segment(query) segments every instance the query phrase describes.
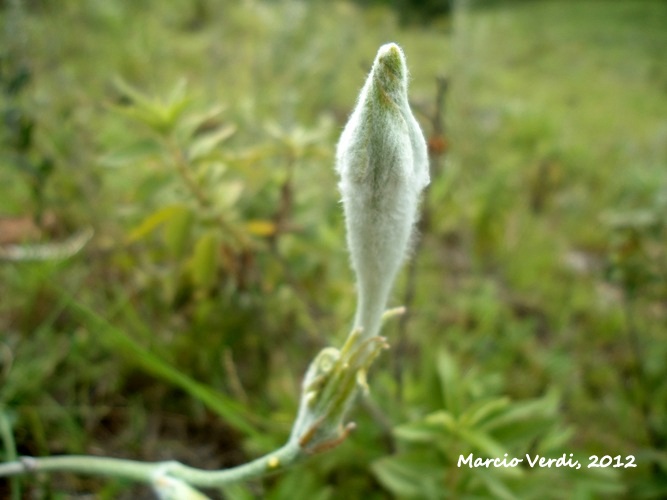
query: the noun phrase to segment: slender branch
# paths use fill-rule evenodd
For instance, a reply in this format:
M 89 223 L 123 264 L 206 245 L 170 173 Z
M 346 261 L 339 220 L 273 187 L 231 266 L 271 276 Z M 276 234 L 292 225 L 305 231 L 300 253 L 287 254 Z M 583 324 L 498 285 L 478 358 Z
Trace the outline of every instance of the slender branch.
M 9 460 L 16 460 L 17 456 L 16 449 L 16 444 L 12 432 L 11 425 L 7 416 L 4 411 L 0 407 L 0 440 L 4 446 L 6 458 Z M 13 478 L 11 481 L 11 500 L 20 500 L 21 496 L 21 490 L 19 482 Z
M 297 442 L 290 440 L 287 444 L 275 451 L 242 465 L 227 469 L 212 471 L 194 468 L 175 462 L 170 463 L 163 471 L 171 476 L 181 479 L 192 485 L 203 487 L 215 487 L 264 475 L 282 470 L 294 464 L 303 458 L 306 454 Z
M 304 454 L 297 442 L 290 442 L 281 448 L 255 460 L 239 466 L 221 470 L 208 470 L 193 468 L 175 461 L 155 462 L 146 462 L 104 457 L 86 456 L 22 457 L 16 461 L 0 464 L 0 477 L 42 472 L 71 472 L 80 474 L 112 477 L 140 482 L 152 483 L 157 476 L 164 474 L 184 481 L 193 486 L 208 487 L 217 487 L 281 470 L 295 463 Z
M 165 464 L 101 457 L 71 455 L 73 456 L 61 456 L 36 458 L 27 456 L 21 457 L 17 461 L 0 464 L 0 477 L 19 475 L 28 473 L 65 471 L 88 475 L 100 475 L 138 481 L 148 481 L 153 473 Z

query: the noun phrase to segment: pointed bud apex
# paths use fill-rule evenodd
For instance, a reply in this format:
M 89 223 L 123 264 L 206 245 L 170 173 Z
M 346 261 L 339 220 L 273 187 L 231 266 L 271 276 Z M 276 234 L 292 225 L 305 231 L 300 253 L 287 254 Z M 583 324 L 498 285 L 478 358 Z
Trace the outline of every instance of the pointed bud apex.
M 403 52 L 396 44 L 390 43 L 380 48 L 354 110 L 342 134 L 337 148 L 336 169 L 340 176 L 340 187 L 345 211 L 348 243 L 352 264 L 357 276 L 359 300 L 354 327 L 363 328 L 366 339 L 376 335 L 380 327 L 381 319 L 393 281 L 406 254 L 416 218 L 420 193 L 429 182 L 427 150 L 422 132 L 410 109 L 407 94 L 408 72 Z

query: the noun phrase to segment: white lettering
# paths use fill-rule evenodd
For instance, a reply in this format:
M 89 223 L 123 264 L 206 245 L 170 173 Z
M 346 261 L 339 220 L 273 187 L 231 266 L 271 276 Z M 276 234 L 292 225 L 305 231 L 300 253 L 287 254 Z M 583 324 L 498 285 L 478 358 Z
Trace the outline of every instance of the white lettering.
M 513 458 L 508 461 L 508 454 L 505 454 L 503 458 L 488 458 L 484 459 L 479 457 L 475 458 L 471 452 L 468 456 L 459 455 L 457 466 L 459 467 L 467 465 L 471 468 L 486 467 L 484 468 L 495 467 L 515 467 L 524 461 L 523 459 Z
M 526 457 L 530 467 L 533 468 L 540 457 L 537 454 L 534 459 L 531 460 L 531 459 L 530 455 L 526 454 Z
M 460 467 L 463 463 L 463 465 L 468 464 L 471 469 L 473 466 L 473 455 L 474 454 L 470 453 L 467 458 L 462 455 L 459 456 L 459 458 L 457 466 Z

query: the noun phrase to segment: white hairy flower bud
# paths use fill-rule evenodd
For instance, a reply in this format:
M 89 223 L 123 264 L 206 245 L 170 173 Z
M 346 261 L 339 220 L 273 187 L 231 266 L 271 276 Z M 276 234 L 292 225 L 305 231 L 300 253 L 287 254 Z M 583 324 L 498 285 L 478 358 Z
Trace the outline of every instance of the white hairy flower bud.
M 362 328 L 367 338 L 378 333 L 392 284 L 406 255 L 417 216 L 420 193 L 429 183 L 428 160 L 426 144 L 420 128 L 410 109 L 407 95 L 408 73 L 403 51 L 395 44 L 391 43 L 382 46 L 379 50 L 370 73 L 361 91 L 355 108 L 342 134 L 337 148 L 336 167 L 339 175 L 347 228 L 347 240 L 353 268 L 357 275 L 358 301 L 354 327 Z

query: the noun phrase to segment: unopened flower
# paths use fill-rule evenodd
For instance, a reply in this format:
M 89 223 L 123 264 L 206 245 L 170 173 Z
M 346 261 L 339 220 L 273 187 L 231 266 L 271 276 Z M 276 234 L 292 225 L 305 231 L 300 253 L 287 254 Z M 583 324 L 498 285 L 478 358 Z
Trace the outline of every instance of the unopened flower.
M 422 132 L 410 109 L 407 95 L 408 73 L 403 51 L 396 44 L 391 43 L 382 46 L 379 50 L 370 73 L 361 91 L 355 108 L 342 134 L 337 148 L 336 169 L 340 176 L 340 190 L 342 195 L 347 227 L 347 240 L 353 268 L 357 276 L 358 302 L 354 327 L 363 329 L 366 338 L 376 335 L 379 330 L 391 287 L 402 262 L 406 255 L 417 216 L 420 193 L 429 183 L 427 148 Z

